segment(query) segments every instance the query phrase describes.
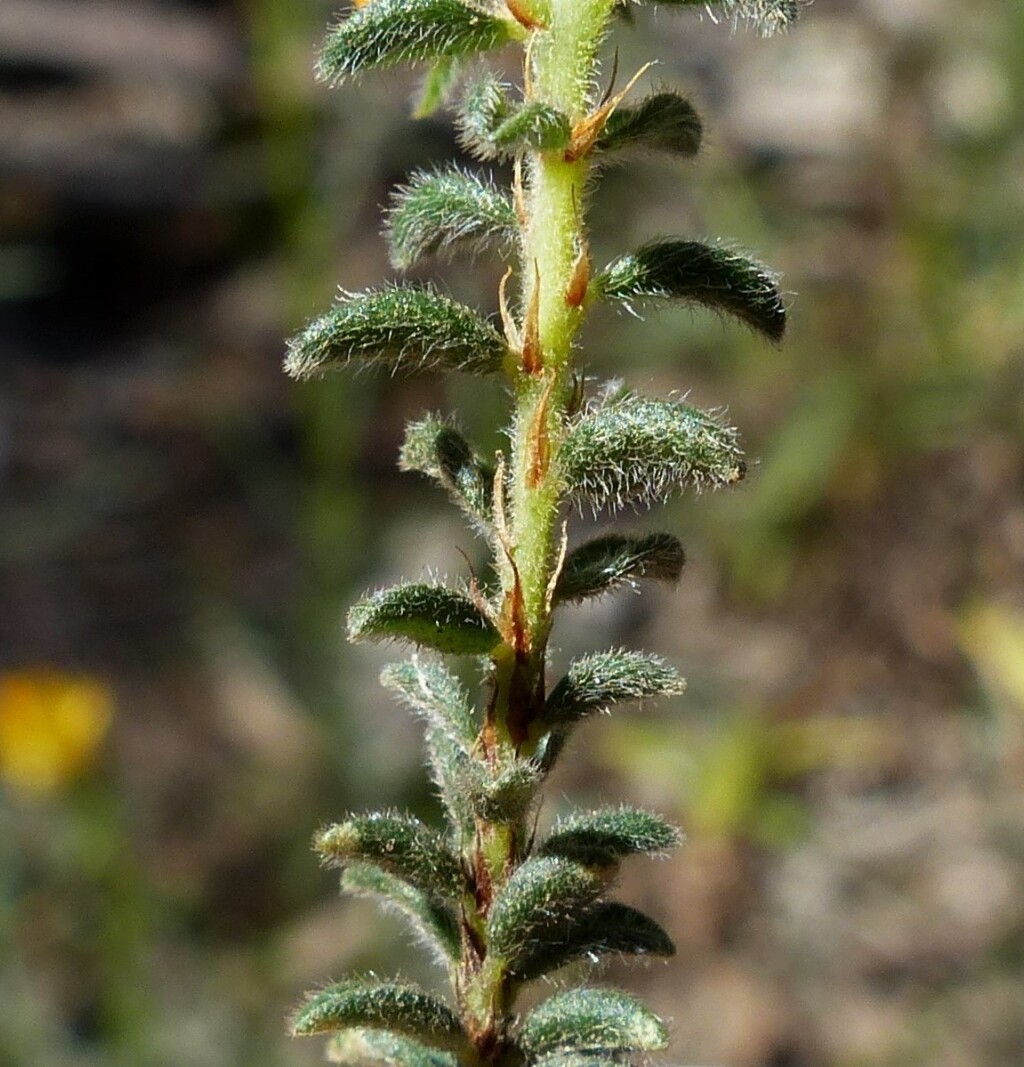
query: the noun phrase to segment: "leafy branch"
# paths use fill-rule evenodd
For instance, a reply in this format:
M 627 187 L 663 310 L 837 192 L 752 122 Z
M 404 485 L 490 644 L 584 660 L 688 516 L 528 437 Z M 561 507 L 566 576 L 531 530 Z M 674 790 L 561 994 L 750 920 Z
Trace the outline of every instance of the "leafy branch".
M 711 309 L 778 343 L 785 332 L 786 312 L 774 273 L 725 244 L 672 236 L 646 243 L 594 272 L 585 223 L 590 194 L 604 167 L 655 153 L 687 159 L 699 152 L 703 125 L 692 103 L 666 87 L 635 102 L 622 93 L 594 98 L 599 56 L 617 0 L 369 0 L 342 17 L 328 34 L 318 66 L 322 77 L 336 84 L 380 67 L 423 62 L 431 66 L 419 113 L 457 96 L 455 120 L 462 143 L 479 161 L 512 160 L 514 186 L 500 189 L 489 174 L 450 166 L 415 173 L 394 192 L 384 223 L 392 264 L 403 271 L 431 257 L 497 252 L 508 268 L 500 290 L 501 326 L 429 287 L 399 284 L 343 297 L 289 341 L 286 370 L 304 380 L 338 368 L 383 367 L 391 373 L 434 372 L 501 376 L 513 396 L 508 455 L 488 455 L 466 438 L 453 417 L 427 414 L 407 427 L 398 465 L 438 482 L 492 549 L 493 583 L 405 584 L 368 593 L 348 613 L 350 640 L 402 642 L 418 651 L 383 671 L 382 684 L 423 721 L 429 767 L 446 811 L 447 827 L 435 829 L 397 811 L 350 816 L 317 832 L 314 845 L 326 864 L 340 869 L 343 891 L 375 897 L 409 922 L 452 979 L 452 1004 L 400 983 L 350 979 L 312 993 L 291 1018 L 296 1035 L 331 1033 L 330 1059 L 421 1067 L 580 1067 L 616 1063 L 666 1047 L 666 1025 L 631 995 L 591 986 L 557 993 L 520 1016 L 514 1007 L 521 986 L 568 965 L 612 955 L 669 956 L 672 939 L 653 919 L 608 897 L 617 871 L 632 856 L 661 856 L 683 840 L 679 831 L 655 814 L 624 806 L 576 813 L 537 840 L 533 823 L 540 789 L 573 730 L 591 716 L 620 705 L 680 694 L 685 684 L 673 667 L 647 652 L 613 649 L 580 657 L 551 685 L 547 676 L 547 647 L 557 612 L 576 603 L 649 581 L 677 582 L 685 564 L 684 548 L 672 533 L 603 534 L 567 551 L 565 529 L 574 510 L 646 509 L 680 492 L 733 487 L 746 473 L 737 433 L 721 415 L 678 400 L 602 390 L 580 397 L 576 339 L 587 313 L 598 300 L 632 309 L 672 301 Z M 794 21 L 798 0 L 660 0 L 772 32 Z M 466 59 L 513 44 L 523 49 L 523 78 L 516 88 L 477 66 L 463 87 Z M 473 656 L 485 670 L 476 702 L 437 656 Z

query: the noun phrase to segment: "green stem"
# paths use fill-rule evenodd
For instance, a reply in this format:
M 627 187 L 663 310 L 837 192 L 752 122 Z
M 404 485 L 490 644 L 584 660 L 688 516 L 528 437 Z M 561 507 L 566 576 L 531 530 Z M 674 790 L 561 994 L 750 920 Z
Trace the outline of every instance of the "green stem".
M 587 251 L 584 224 L 585 193 L 590 165 L 585 157 L 567 163 L 561 152 L 545 152 L 528 158 L 522 243 L 523 307 L 519 333 L 536 341 L 534 365 L 520 368 L 514 376 L 515 406 L 507 547 L 512 563 L 499 559 L 508 641 L 494 655 L 493 696 L 481 745 L 486 759 L 500 762 L 515 756 L 543 693 L 545 648 L 552 623 L 548 592 L 561 538 L 558 522 L 564 491 L 556 463 L 572 389 L 572 349 L 583 318 L 582 301 L 568 299 Z M 545 29 L 536 31 L 527 54 L 527 84 L 533 98 L 561 109 L 575 125 L 589 113 L 597 66 L 597 51 L 612 11 L 612 0 L 550 0 Z M 502 1039 L 515 994 L 498 961 L 465 958 L 462 967 L 462 1000 L 481 1060 L 497 1063 L 502 1058 Z M 510 825 L 478 824 L 474 866 L 487 883 L 487 891 L 480 895 L 475 927 L 482 929 L 491 898 L 522 858 L 528 838 L 528 827 L 521 821 Z

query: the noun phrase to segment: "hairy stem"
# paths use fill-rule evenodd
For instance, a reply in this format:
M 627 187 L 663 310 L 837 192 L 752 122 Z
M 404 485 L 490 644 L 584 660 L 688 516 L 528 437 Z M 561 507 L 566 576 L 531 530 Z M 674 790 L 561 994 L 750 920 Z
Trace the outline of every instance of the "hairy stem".
M 544 697 L 544 657 L 552 620 L 549 590 L 559 553 L 558 513 L 564 494 L 557 459 L 572 387 L 572 347 L 583 318 L 582 303 L 589 266 L 584 225 L 585 192 L 590 164 L 586 158 L 568 161 L 562 152 L 536 152 L 527 159 L 522 238 L 522 303 L 518 327 L 522 343 L 521 363 L 513 376 L 515 407 L 509 494 L 510 512 L 502 564 L 504 645 L 495 653 L 492 696 L 481 745 L 483 757 L 498 765 L 521 754 Z M 597 51 L 613 7 L 610 0 L 552 0 L 545 28 L 535 31 L 527 51 L 525 84 L 529 98 L 556 107 L 576 123 L 587 116 L 596 75 Z M 512 1006 L 512 984 L 499 968 L 490 967 L 471 945 L 462 965 L 464 1007 L 471 1019 L 477 1051 L 483 1061 L 501 1061 L 502 1038 Z M 478 824 L 472 862 L 478 878 L 477 906 L 485 916 L 496 887 L 504 883 L 527 849 L 528 829 L 523 820 L 513 825 Z

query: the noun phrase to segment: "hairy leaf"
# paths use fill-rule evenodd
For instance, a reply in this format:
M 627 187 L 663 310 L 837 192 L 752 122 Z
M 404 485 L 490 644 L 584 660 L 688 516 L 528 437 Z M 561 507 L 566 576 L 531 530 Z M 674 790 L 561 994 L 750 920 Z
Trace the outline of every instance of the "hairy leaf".
M 457 1018 L 447 1006 L 414 986 L 390 982 L 378 982 L 350 979 L 310 994 L 292 1018 L 292 1033 L 297 1036 L 307 1036 L 355 1027 L 378 1028 L 400 1035 L 413 1038 L 431 1047 L 455 1052 L 464 1046 L 465 1038 Z
M 491 139 L 494 130 L 512 113 L 513 107 L 508 96 L 509 87 L 490 72 L 486 72 L 467 86 L 456 112 L 456 124 L 461 145 L 469 152 L 478 158 L 486 160 L 495 159 L 500 154 Z
M 391 262 L 397 269 L 406 270 L 427 256 L 462 251 L 476 254 L 492 246 L 510 243 L 518 234 L 518 222 L 511 196 L 496 186 L 490 179 L 451 166 L 439 170 L 418 172 L 395 191 L 386 219 L 386 234 L 389 243 Z
M 539 944 L 529 953 L 518 960 L 512 976 L 521 981 L 529 981 L 549 974 L 569 964 L 583 960 L 594 962 L 605 956 L 616 954 L 668 957 L 674 954 L 675 947 L 671 939 L 658 923 L 632 907 L 616 902 L 600 902 L 580 913 L 564 938 Z
M 380 1064 L 384 1067 L 458 1067 L 458 1060 L 454 1055 L 430 1048 L 408 1038 L 384 1031 L 363 1029 L 348 1029 L 332 1037 L 328 1044 L 326 1057 L 329 1062 L 354 1067 L 368 1063 Z
M 457 678 L 441 663 L 428 662 L 415 655 L 410 660 L 389 665 L 383 669 L 380 679 L 382 685 L 393 692 L 412 710 L 430 725 L 444 731 L 458 745 L 468 753 L 476 740 L 477 727 L 467 693 Z
M 372 864 L 406 881 L 414 887 L 445 899 L 456 899 L 463 890 L 464 882 L 458 858 L 450 851 L 442 836 L 412 816 L 385 812 L 349 817 L 346 821 L 323 828 L 315 836 L 314 847 L 327 864 L 344 867 L 354 861 Z
M 518 867 L 497 894 L 488 917 L 488 934 L 489 956 L 501 961 L 507 969 L 514 971 L 519 963 L 533 955 L 539 946 L 565 939 L 582 909 L 593 903 L 604 888 L 604 881 L 598 872 L 561 856 L 530 857 Z
M 775 343 L 782 339 L 786 325 L 786 312 L 777 283 L 777 275 L 762 265 L 725 247 L 675 239 L 663 239 L 650 242 L 613 262 L 593 281 L 592 292 L 594 296 L 626 305 L 653 300 L 681 300 L 734 316 Z
M 486 654 L 499 643 L 501 637 L 491 622 L 468 596 L 441 585 L 404 584 L 375 592 L 358 601 L 348 612 L 348 636 L 352 642 L 369 641 L 403 640 L 450 654 Z
M 459 958 L 461 944 L 457 915 L 452 907 L 438 900 L 436 896 L 416 889 L 407 882 L 375 866 L 354 863 L 344 869 L 341 876 L 341 890 L 353 896 L 372 897 L 386 910 L 396 912 L 409 923 L 418 940 L 428 947 L 440 962 L 447 963 Z
M 571 125 L 567 116 L 549 105 L 538 102 L 530 102 L 515 110 L 490 132 L 489 139 L 497 155 L 511 157 L 526 150 L 560 150 L 568 147 L 571 136 Z
M 640 537 L 631 537 L 613 534 L 597 538 L 582 544 L 567 555 L 557 581 L 555 592 L 555 602 L 576 601 L 610 592 L 625 583 L 634 586 L 640 578 L 674 582 L 679 579 L 685 560 L 682 545 L 675 536 L 665 533 L 656 533 Z
M 314 320 L 289 341 L 284 370 L 295 378 L 305 379 L 354 364 L 364 366 L 385 366 L 393 372 L 439 370 L 491 373 L 500 370 L 508 348 L 503 338 L 493 327 L 472 310 L 428 288 L 398 286 L 357 294 L 346 294 L 326 315 Z
M 496 17 L 483 9 L 457 0 L 373 0 L 354 11 L 331 30 L 324 43 L 318 66 L 319 76 L 336 84 L 367 70 L 448 57 L 462 57 L 502 47 L 520 33 L 514 21 Z
M 558 822 L 539 850 L 542 855 L 558 855 L 591 866 L 612 867 L 628 856 L 640 854 L 662 854 L 682 843 L 683 838 L 679 830 L 657 815 L 641 809 L 623 806 L 616 808 L 606 808 L 587 813 L 578 813 Z
M 475 454 L 469 443 L 452 423 L 434 415 L 428 415 L 423 420 L 406 425 L 405 437 L 399 458 L 400 470 L 420 472 L 436 480 L 447 490 L 458 505 L 477 523 L 488 526 L 492 518 L 493 501 L 494 467 Z
M 654 0 L 661 5 L 683 7 L 699 7 L 711 13 L 713 9 L 719 9 L 725 18 L 737 23 L 743 21 L 750 23 L 759 29 L 764 36 L 768 36 L 780 30 L 786 29 L 796 21 L 802 0 Z
M 473 761 L 464 768 L 461 783 L 461 788 L 475 816 L 490 822 L 507 823 L 514 822 L 524 817 L 531 807 L 543 775 L 540 764 L 532 760 L 515 759 L 506 766 L 499 768 L 496 774 L 479 761 Z
M 665 152 L 689 158 L 697 154 L 702 141 L 703 127 L 700 118 L 690 102 L 679 94 L 671 91 L 664 91 L 649 96 L 634 106 L 621 106 L 610 114 L 595 147 L 603 153 L 643 151 Z
M 509 99 L 507 87 L 492 74 L 486 74 L 469 87 L 460 104 L 456 118 L 461 142 L 467 151 L 484 160 L 509 159 L 526 150 L 560 150 L 568 147 L 571 137 L 571 125 L 567 116 L 549 105 L 535 101 L 517 106 Z
M 460 683 L 442 664 L 424 661 L 415 655 L 410 661 L 389 665 L 381 674 L 381 685 L 397 694 L 400 699 L 426 722 L 426 747 L 434 780 L 446 809 L 456 827 L 468 826 L 473 814 L 471 802 L 462 786 L 477 733 L 477 727 L 468 696 Z
M 556 994 L 529 1013 L 519 1028 L 516 1043 L 528 1057 L 537 1057 L 563 1051 L 627 1052 L 632 1053 L 660 1051 L 668 1045 L 668 1034 L 664 1023 L 636 998 L 616 991 L 590 988 L 584 988 Z
M 680 401 L 649 399 L 627 394 L 610 403 L 589 408 L 571 425 L 558 457 L 571 498 L 588 503 L 595 509 L 647 506 L 687 487 L 697 490 L 733 485 L 743 478 L 745 469 L 735 430 L 723 424 L 717 415 Z
M 549 727 L 563 727 L 590 715 L 607 710 L 611 705 L 654 697 L 677 695 L 684 691 L 685 683 L 676 670 L 657 657 L 646 653 L 622 650 L 611 650 L 585 656 L 572 662 L 567 673 L 552 689 L 543 709 L 542 722 Z

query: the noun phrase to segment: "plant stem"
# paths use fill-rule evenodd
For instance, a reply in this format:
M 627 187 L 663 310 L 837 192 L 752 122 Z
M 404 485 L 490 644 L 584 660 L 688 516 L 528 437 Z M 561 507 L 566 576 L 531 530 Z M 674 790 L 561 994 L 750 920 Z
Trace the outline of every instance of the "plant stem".
M 572 299 L 574 286 L 589 268 L 584 222 L 585 192 L 590 166 L 586 157 L 568 162 L 562 152 L 536 152 L 528 158 L 521 260 L 523 300 L 519 328 L 524 347 L 522 365 L 513 377 L 516 400 L 509 491 L 508 561 L 499 561 L 503 584 L 505 644 L 494 654 L 492 697 L 482 740 L 483 757 L 498 765 L 519 755 L 530 721 L 537 713 L 544 696 L 544 659 L 551 622 L 549 588 L 558 556 L 558 516 L 564 493 L 556 462 L 572 390 L 572 348 L 583 319 L 582 299 Z M 544 29 L 536 31 L 527 53 L 524 83 L 531 99 L 557 107 L 575 124 L 587 115 L 596 72 L 597 51 L 612 11 L 612 0 L 551 0 Z M 481 1060 L 498 1063 L 513 993 L 508 977 L 466 947 L 460 985 Z M 528 831 L 522 820 L 513 826 L 479 822 L 472 860 L 479 879 L 486 880 L 486 893 L 478 891 L 475 927 L 480 929 L 495 888 L 507 880 L 526 850 Z

